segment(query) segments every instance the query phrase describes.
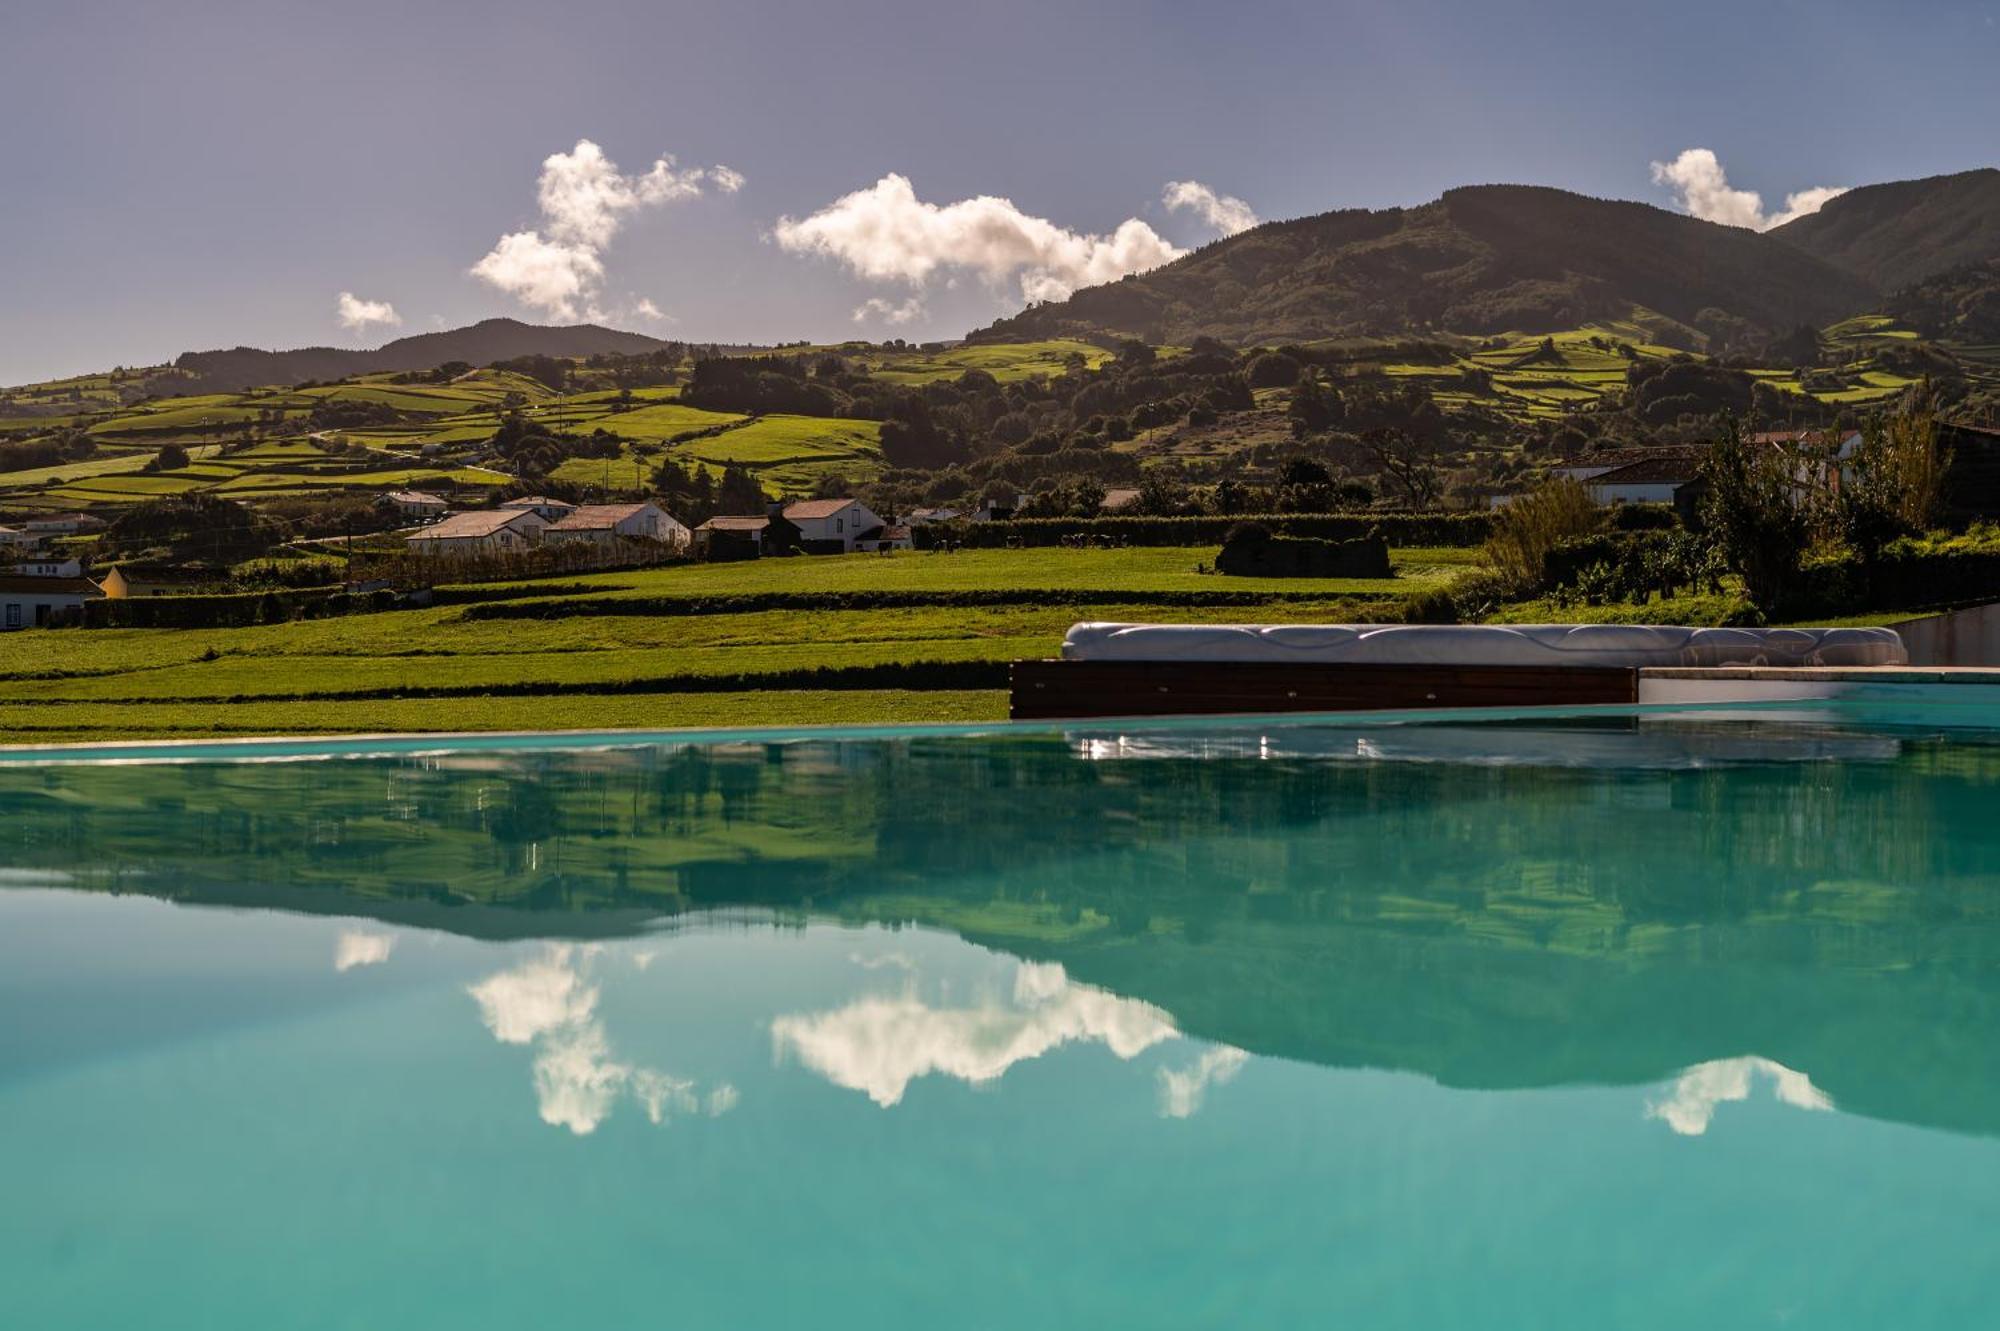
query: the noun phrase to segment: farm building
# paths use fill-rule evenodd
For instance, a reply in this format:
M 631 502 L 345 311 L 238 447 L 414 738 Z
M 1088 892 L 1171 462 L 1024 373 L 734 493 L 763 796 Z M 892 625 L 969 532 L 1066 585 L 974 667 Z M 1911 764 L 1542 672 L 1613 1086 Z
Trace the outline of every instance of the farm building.
M 547 523 L 532 510 L 492 510 L 460 513 L 409 535 L 405 542 L 411 554 L 425 557 L 444 558 L 518 552 L 538 544 Z
M 850 497 L 796 502 L 783 508 L 783 516 L 798 528 L 801 547 L 811 553 L 844 553 L 853 551 L 857 538 L 864 533 L 884 526 L 884 520 L 858 501 Z
M 881 526 L 862 533 L 855 540 L 854 547 L 857 551 L 872 552 L 900 549 L 914 549 L 913 531 L 908 525 L 891 524 Z
M 649 501 L 631 504 L 609 505 L 589 505 L 578 507 L 547 527 L 543 539 L 550 543 L 589 543 L 607 547 L 629 540 L 651 541 L 679 548 L 687 546 L 692 538 L 688 529 L 655 503 Z
M 1109 514 L 1116 514 L 1131 509 L 1138 501 L 1141 492 L 1135 488 L 1107 489 L 1099 505 L 1099 512 Z
M 718 516 L 702 523 L 693 531 L 693 548 L 698 556 L 713 560 L 732 560 L 753 559 L 775 551 L 766 544 L 772 521 L 766 517 L 734 516 Z
M 419 491 L 394 491 L 382 495 L 378 502 L 402 516 L 421 519 L 442 518 L 450 507 L 448 500 L 436 495 Z
M 500 509 L 514 511 L 526 510 L 534 512 L 546 522 L 553 524 L 560 522 L 563 518 L 577 511 L 578 506 L 560 499 L 537 495 L 517 498 L 505 501 L 496 506 Z
M 1942 487 L 1946 505 L 1955 519 L 1992 519 L 2000 516 L 2000 427 L 1943 422 L 1939 431 L 1939 444 L 1949 451 L 1950 459 Z
M 85 577 L 30 577 L 0 574 L 0 631 L 71 623 L 80 618 L 84 601 L 103 594 L 95 583 Z
M 121 565 L 110 568 L 101 579 L 102 594 L 111 599 L 130 599 L 191 593 L 225 576 L 206 572 L 128 565 Z
M 912 527 L 954 521 L 964 516 L 961 510 L 947 507 L 922 507 L 911 510 L 903 519 L 903 524 Z
M 990 498 L 980 502 L 970 515 L 970 519 L 975 522 L 1003 521 L 1011 519 L 1028 502 L 1025 495 L 1015 494 Z

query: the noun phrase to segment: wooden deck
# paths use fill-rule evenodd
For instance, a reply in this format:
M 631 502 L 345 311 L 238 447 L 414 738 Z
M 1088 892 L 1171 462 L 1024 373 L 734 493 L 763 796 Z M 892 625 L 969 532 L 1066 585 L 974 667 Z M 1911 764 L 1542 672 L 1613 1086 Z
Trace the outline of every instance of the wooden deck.
M 1071 719 L 1131 716 L 1390 710 L 1454 707 L 1507 707 L 1635 704 L 1638 700 L 1638 670 L 1627 667 L 1304 665 L 1272 663 L 1024 660 L 1012 664 L 1010 714 L 1015 719 Z

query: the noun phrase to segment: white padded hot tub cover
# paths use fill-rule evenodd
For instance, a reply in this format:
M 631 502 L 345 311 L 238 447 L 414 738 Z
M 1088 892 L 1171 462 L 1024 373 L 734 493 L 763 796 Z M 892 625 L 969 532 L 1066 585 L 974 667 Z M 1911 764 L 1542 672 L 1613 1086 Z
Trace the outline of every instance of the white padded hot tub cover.
M 1898 634 L 1886 628 L 1709 628 L 1631 625 L 1160 625 L 1089 622 L 1074 625 L 1067 633 L 1061 655 L 1068 660 L 1187 662 L 1264 662 L 1471 666 L 1819 666 L 1852 667 L 1907 664 L 1907 655 Z

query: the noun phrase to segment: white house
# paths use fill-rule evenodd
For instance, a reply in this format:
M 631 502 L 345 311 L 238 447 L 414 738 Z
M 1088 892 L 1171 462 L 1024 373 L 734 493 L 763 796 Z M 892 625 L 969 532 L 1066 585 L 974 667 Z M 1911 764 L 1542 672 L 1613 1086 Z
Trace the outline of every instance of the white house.
M 63 558 L 43 557 L 14 563 L 11 567 L 12 574 L 24 577 L 49 578 L 76 578 L 84 576 L 81 562 L 74 558 Z
M 405 538 L 409 552 L 419 556 L 445 558 L 520 552 L 538 544 L 547 523 L 532 510 L 491 510 L 460 513 L 412 533 Z
M 70 622 L 80 617 L 84 601 L 102 594 L 97 586 L 86 577 L 27 577 L 0 574 L 0 630 L 12 630 Z
M 589 505 L 577 507 L 546 528 L 543 539 L 550 543 L 588 543 L 608 547 L 625 540 L 646 540 L 682 549 L 691 542 L 691 534 L 685 526 L 652 501 L 613 505 Z
M 903 519 L 903 525 L 914 527 L 957 520 L 964 515 L 960 510 L 948 507 L 922 507 L 911 510 Z
M 84 513 L 63 513 L 32 518 L 22 523 L 22 530 L 37 541 L 53 536 L 75 535 L 83 532 L 101 530 L 108 525 L 104 520 Z
M 39 544 L 39 537 L 20 528 L 9 526 L 0 526 L 0 546 L 33 546 Z
M 442 518 L 451 506 L 445 498 L 427 492 L 404 490 L 382 494 L 379 503 L 393 509 L 402 516 L 423 519 Z
M 857 537 L 885 525 L 883 520 L 858 501 L 850 498 L 802 501 L 788 505 L 782 515 L 799 529 L 801 543 L 808 550 L 825 549 L 828 544 L 837 543 L 843 553 L 853 551 Z
M 535 512 L 546 522 L 554 524 L 576 511 L 578 506 L 563 500 L 538 495 L 510 499 L 496 506 L 504 510 L 529 510 Z
M 1596 505 L 1607 506 L 1617 504 L 1672 503 L 1677 492 L 1700 474 L 1699 461 L 1668 457 L 1656 457 L 1630 463 L 1598 474 L 1582 482 Z

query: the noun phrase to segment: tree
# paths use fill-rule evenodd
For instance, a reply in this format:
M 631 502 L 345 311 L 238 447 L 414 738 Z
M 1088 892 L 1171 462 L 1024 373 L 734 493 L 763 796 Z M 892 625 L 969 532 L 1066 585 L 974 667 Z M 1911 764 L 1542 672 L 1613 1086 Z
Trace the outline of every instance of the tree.
M 1797 468 L 1790 455 L 1778 449 L 1758 449 L 1746 442 L 1734 417 L 1726 418 L 1720 439 L 1710 449 L 1701 469 L 1706 490 L 1701 511 L 1702 522 L 1727 567 L 1742 578 L 1748 598 L 1765 613 L 1778 612 L 1795 597 L 1810 530 L 1806 507 L 1799 502 Z
M 1177 479 L 1164 474 L 1158 467 L 1149 470 L 1141 482 L 1133 510 L 1137 515 L 1159 517 L 1181 516 L 1187 511 L 1189 498 L 1186 486 Z
M 727 466 L 716 489 L 716 502 L 719 512 L 726 515 L 745 516 L 758 516 L 765 513 L 768 501 L 762 486 L 750 473 L 738 466 Z
M 1332 480 L 1331 474 L 1323 463 L 1308 457 L 1296 457 L 1289 460 L 1280 472 L 1280 484 L 1285 486 L 1328 485 Z
M 1438 464 L 1438 451 L 1434 444 L 1399 429 L 1374 429 L 1360 435 L 1358 442 L 1361 450 L 1400 491 L 1414 508 L 1429 508 L 1437 503 L 1442 486 L 1442 477 Z
M 882 422 L 881 443 L 884 458 L 892 467 L 934 470 L 962 459 L 962 445 L 937 425 L 923 397 L 905 396 L 898 399 L 889 418 Z
M 1873 561 L 1891 539 L 1924 531 L 1937 519 L 1941 505 L 1943 478 L 1950 465 L 1950 450 L 1940 447 L 1934 398 L 1927 391 L 1915 395 L 1896 412 L 1870 420 L 1863 430 L 1861 444 L 1848 459 L 1839 458 L 1839 433 L 1830 431 L 1807 465 L 1824 483 L 1818 507 L 1823 531 L 1851 548 L 1864 563 Z
M 1337 393 L 1323 387 L 1315 373 L 1308 372 L 1301 375 L 1292 390 L 1288 413 L 1292 434 L 1296 437 L 1305 437 L 1323 432 L 1341 420 L 1343 415 L 1341 400 Z

